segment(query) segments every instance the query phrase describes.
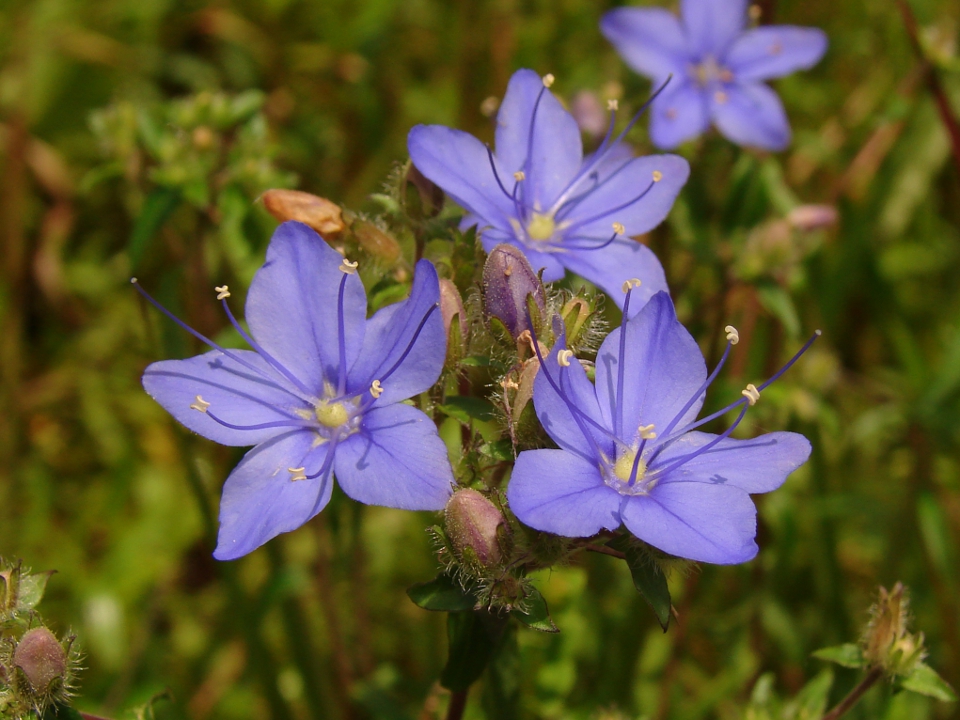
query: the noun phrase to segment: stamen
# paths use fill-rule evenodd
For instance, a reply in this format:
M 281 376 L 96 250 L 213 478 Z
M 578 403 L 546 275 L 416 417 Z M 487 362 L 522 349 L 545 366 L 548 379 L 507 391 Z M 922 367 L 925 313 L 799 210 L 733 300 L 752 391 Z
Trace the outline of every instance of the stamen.
M 345 258 L 341 264 L 340 264 L 339 268 L 343 273 L 348 274 L 355 274 L 358 266 L 358 262 L 354 261 L 352 262 Z
M 338 372 L 338 395 L 343 395 L 345 391 L 347 370 L 346 365 L 345 330 L 344 305 L 345 286 L 348 276 L 354 272 L 357 263 L 353 263 L 354 270 L 344 269 L 346 264 L 349 269 L 349 262 L 345 259 L 340 268 L 344 273 L 339 286 L 338 297 L 338 357 L 339 361 Z
M 746 413 L 748 406 L 744 405 L 735 421 L 731 425 L 730 427 L 711 441 L 692 453 L 677 459 L 668 466 L 656 470 L 657 475 L 664 475 L 679 467 L 711 449 L 723 440 L 729 437 L 742 420 Z M 658 450 L 659 452 L 665 446 L 661 446 Z M 650 458 L 652 463 L 654 458 Z
M 306 401 L 306 399 L 276 383 L 276 377 L 265 373 L 262 369 L 255 366 L 233 352 L 221 346 L 192 328 L 173 314 L 142 288 L 135 276 L 131 282 L 140 294 L 152 305 L 181 328 L 205 344 L 220 352 L 225 356 L 262 378 L 271 386 L 288 394 L 300 401 Z
M 550 88 L 554 84 L 555 78 L 553 74 L 548 73 L 542 77 L 542 83 L 545 88 Z
M 227 285 L 215 287 L 215 291 L 217 292 L 217 300 L 223 300 L 230 297 L 231 294 Z
M 746 398 L 750 406 L 754 406 L 760 397 L 760 393 L 754 384 L 748 384 L 745 389 L 741 393 L 741 395 Z
M 629 293 L 633 288 L 637 288 L 641 286 L 642 282 L 637 278 L 633 278 L 626 281 L 622 284 L 622 291 L 625 293 Z
M 625 232 L 625 226 L 618 222 L 614 222 L 612 225 L 614 232 L 619 235 L 623 235 Z
M 496 167 L 496 164 L 493 152 L 489 146 L 486 147 L 489 162 L 498 186 L 505 196 L 512 201 L 518 218 L 524 218 L 525 214 L 519 202 L 516 191 L 516 185 L 513 193 L 507 191 L 503 184 Z M 519 171 L 513 175 L 516 178 L 518 174 L 523 175 L 522 171 Z
M 306 480 L 307 476 L 304 474 L 305 470 L 305 467 L 293 468 L 286 468 L 291 475 L 290 481 L 297 481 Z
M 425 325 L 431 316 L 438 308 L 440 304 L 436 303 L 430 307 L 420 322 L 413 336 L 408 345 L 399 358 L 387 372 L 381 377 L 379 382 L 385 383 L 394 372 L 399 368 L 411 351 Z
M 724 331 L 726 334 L 726 340 L 732 345 L 738 344 L 739 340 L 739 334 L 737 330 L 734 326 L 729 325 L 724 327 Z
M 569 226 L 566 230 L 571 231 L 589 224 L 621 211 L 641 200 L 647 195 L 657 182 L 655 179 L 647 188 L 634 198 L 612 209 L 608 210 L 586 219 L 577 222 Z
M 656 438 L 657 434 L 654 430 L 655 426 L 654 424 L 650 424 L 645 426 L 641 425 L 638 429 L 640 438 L 644 440 L 651 440 Z
M 380 380 L 374 380 L 371 385 L 369 392 L 374 399 L 378 399 L 383 392 L 383 388 L 381 384 Z
M 525 180 L 526 176 L 524 172 L 521 170 L 513 173 L 513 175 L 514 179 L 518 182 Z
M 619 235 L 615 232 L 611 237 L 603 241 L 598 245 L 596 244 L 582 245 L 574 241 L 578 240 L 584 240 L 593 243 L 600 241 L 600 238 L 582 236 L 564 237 L 562 243 L 557 243 L 558 246 L 568 250 L 574 249 L 593 250 L 597 250 L 605 248 L 617 240 Z
M 658 170 L 654 170 L 652 174 L 652 178 L 655 183 L 661 181 L 663 177 L 662 172 Z
M 190 408 L 198 411 L 206 414 L 208 408 L 210 407 L 210 403 L 206 401 L 199 395 L 196 395 L 195 403 L 190 405 Z
M 618 111 L 618 99 L 607 99 L 607 111 L 614 112 Z
M 571 363 L 570 364 L 570 359 L 573 357 L 574 353 L 568 349 L 563 350 L 559 351 L 557 356 L 558 364 L 562 367 L 569 367 Z
M 230 423 L 218 417 L 208 410 L 204 413 L 219 424 L 233 430 L 249 431 L 280 428 L 316 428 L 316 423 L 304 420 L 294 420 L 294 419 L 279 421 L 275 421 L 253 425 L 238 425 Z

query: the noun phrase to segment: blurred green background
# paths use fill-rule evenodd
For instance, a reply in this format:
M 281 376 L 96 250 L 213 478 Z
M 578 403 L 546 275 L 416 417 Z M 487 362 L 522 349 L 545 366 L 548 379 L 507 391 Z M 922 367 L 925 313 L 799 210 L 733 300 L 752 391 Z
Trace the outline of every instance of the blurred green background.
M 358 210 L 377 211 L 371 196 L 405 154 L 405 133 L 418 121 L 454 125 L 492 140 L 488 96 L 501 96 L 512 71 L 522 66 L 557 75 L 554 91 L 569 101 L 582 90 L 636 109 L 648 93 L 647 82 L 629 72 L 598 32 L 598 18 L 613 4 L 573 0 L 247 0 L 5 0 L 0 9 L 0 554 L 39 569 L 57 569 L 41 609 L 53 630 L 76 632 L 85 653 L 79 708 L 119 718 L 167 688 L 174 699 L 156 704 L 158 718 L 432 719 L 443 702 L 435 683 L 445 654 L 444 617 L 415 608 L 403 590 L 436 572 L 424 516 L 358 505 L 339 495 L 316 520 L 235 563 L 215 563 L 211 543 L 220 485 L 240 453 L 185 434 L 139 387 L 140 372 L 152 360 L 196 353 L 194 341 L 145 308 L 127 282 L 132 274 L 202 332 L 218 334 L 228 325 L 213 301 L 212 285 L 229 281 L 238 299 L 262 258 L 274 222 L 255 199 L 270 187 L 297 187 Z M 825 335 L 793 372 L 765 395 L 747 431 L 793 429 L 812 438 L 814 457 L 780 491 L 760 498 L 759 557 L 745 566 L 704 568 L 670 580 L 681 621 L 663 635 L 620 562 L 598 555 L 537 578 L 562 633 L 556 636 L 519 633 L 522 718 L 743 718 L 759 677 L 787 698 L 826 668 L 812 650 L 856 639 L 877 585 L 903 580 L 912 590 L 915 626 L 926 633 L 931 665 L 960 688 L 960 176 L 928 82 L 932 70 L 960 113 L 959 5 L 951 0 L 913 0 L 926 60 L 915 54 L 895 3 L 881 0 L 765 0 L 763 20 L 823 27 L 831 39 L 829 54 L 816 68 L 776 83 L 795 128 L 792 149 L 774 157 L 740 150 L 715 135 L 684 148 L 693 174 L 670 218 L 650 239 L 665 264 L 682 318 L 715 362 L 720 328 L 731 321 L 743 338 L 715 394 L 715 405 L 777 367 L 816 326 Z M 946 718 L 958 708 L 878 686 L 849 717 Z M 835 227 L 802 234 L 783 220 L 800 203 L 828 203 L 840 210 Z M 830 700 L 838 700 L 859 678 L 840 667 Z M 641 152 L 651 151 L 642 126 L 629 136 Z M 477 700 L 466 717 L 486 717 Z

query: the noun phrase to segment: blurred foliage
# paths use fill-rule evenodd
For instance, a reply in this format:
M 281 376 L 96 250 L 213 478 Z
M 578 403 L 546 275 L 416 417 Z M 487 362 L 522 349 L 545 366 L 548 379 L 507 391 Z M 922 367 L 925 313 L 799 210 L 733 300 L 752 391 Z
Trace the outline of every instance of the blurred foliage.
M 244 287 L 259 264 L 274 222 L 256 200 L 268 187 L 299 187 L 366 213 L 384 209 L 380 184 L 405 157 L 405 133 L 416 122 L 442 122 L 493 139 L 487 111 L 517 66 L 557 75 L 556 92 L 569 98 L 583 89 L 636 109 L 649 90 L 601 39 L 596 22 L 609 3 L 525 1 L 309 0 L 7 0 L 0 13 L 0 553 L 61 573 L 44 600 L 46 619 L 58 635 L 72 627 L 86 655 L 79 707 L 101 715 L 206 718 L 433 718 L 445 704 L 437 679 L 446 653 L 443 616 L 414 606 L 403 591 L 438 569 L 425 528 L 432 518 L 351 503 L 339 493 L 318 519 L 237 562 L 218 564 L 210 558 L 219 487 L 239 453 L 187 435 L 139 388 L 139 372 L 152 360 L 195 353 L 200 346 L 147 311 L 127 283 L 134 270 L 165 304 L 203 332 L 233 338 L 213 301 L 214 284 Z M 561 634 L 516 633 L 520 667 L 493 666 L 466 717 L 509 717 L 496 704 L 498 693 L 521 692 L 516 717 L 585 718 L 815 717 L 857 683 L 857 670 L 825 667 L 811 652 L 855 639 L 876 585 L 902 580 L 912 588 L 915 626 L 926 633 L 929 664 L 960 688 L 960 179 L 927 79 L 933 67 L 955 111 L 960 113 L 959 6 L 949 0 L 912 0 L 928 62 L 915 56 L 895 4 L 870 0 L 763 0 L 764 20 L 824 27 L 832 47 L 819 67 L 777 82 L 796 133 L 792 149 L 774 157 L 743 151 L 712 135 L 683 149 L 694 171 L 669 220 L 649 240 L 665 264 L 681 317 L 715 362 L 725 324 L 736 324 L 742 339 L 710 402 L 716 407 L 777 367 L 815 326 L 825 335 L 795 371 L 768 391 L 746 430 L 794 429 L 812 438 L 815 456 L 781 490 L 759 499 L 761 556 L 745 566 L 704 568 L 669 578 L 679 620 L 665 635 L 621 564 L 599 554 L 536 579 Z M 956 708 L 880 684 L 848 718 L 947 718 Z M 837 226 L 807 233 L 783 221 L 806 203 L 829 203 L 840 210 Z M 630 135 L 639 151 L 650 151 L 642 126 Z M 173 701 L 150 701 L 169 687 Z

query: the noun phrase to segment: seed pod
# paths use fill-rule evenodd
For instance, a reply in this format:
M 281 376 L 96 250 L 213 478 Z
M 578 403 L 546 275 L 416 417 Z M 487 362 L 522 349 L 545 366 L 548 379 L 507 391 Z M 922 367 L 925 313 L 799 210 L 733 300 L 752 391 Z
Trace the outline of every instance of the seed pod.
M 496 506 L 478 491 L 471 489 L 463 489 L 454 493 L 445 507 L 445 529 L 458 559 L 461 563 L 486 569 L 494 567 L 502 558 L 501 538 L 507 529 L 505 518 Z
M 483 275 L 484 315 L 494 328 L 498 322 L 504 327 L 514 342 L 525 331 L 531 330 L 528 316 L 532 318 L 534 325 L 538 325 L 546 312 L 545 295 L 543 285 L 522 252 L 513 245 L 500 244 L 491 251 L 484 266 Z
M 263 193 L 262 198 L 265 208 L 279 221 L 295 220 L 303 223 L 314 229 L 328 240 L 342 232 L 345 226 L 340 207 L 334 203 L 321 197 L 305 192 L 295 190 L 273 189 Z

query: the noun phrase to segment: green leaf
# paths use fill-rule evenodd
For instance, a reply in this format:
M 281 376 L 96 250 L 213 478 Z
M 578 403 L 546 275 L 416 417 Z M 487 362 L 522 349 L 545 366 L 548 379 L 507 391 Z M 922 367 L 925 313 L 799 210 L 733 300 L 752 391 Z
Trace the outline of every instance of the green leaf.
M 797 694 L 794 701 L 798 711 L 796 717 L 800 720 L 819 720 L 825 712 L 828 703 L 829 695 L 834 679 L 834 672 L 832 668 L 827 667 L 810 680 Z
M 623 536 L 609 543 L 609 547 L 622 551 L 626 556 L 626 560 L 636 589 L 651 607 L 664 632 L 668 630 L 671 613 L 671 598 L 666 577 L 659 566 L 639 547 L 631 543 L 629 537 Z
M 907 690 L 929 696 L 945 702 L 955 702 L 958 698 L 952 687 L 934 670 L 924 663 L 919 663 L 913 672 L 900 682 L 901 687 Z
M 465 396 L 447 397 L 447 402 L 438 408 L 445 414 L 467 424 L 472 420 L 488 421 L 494 419 L 494 409 L 491 403 L 485 399 Z
M 461 360 L 461 365 L 472 367 L 487 367 L 491 365 L 491 360 L 489 357 L 481 356 L 470 356 Z
M 441 573 L 434 579 L 430 581 L 416 584 L 407 589 L 407 593 L 411 600 L 420 607 L 427 610 L 453 612 L 472 610 L 476 603 L 476 597 L 463 589 L 459 582 L 446 573 Z
M 526 610 L 514 609 L 510 614 L 527 627 L 541 632 L 558 633 L 559 630 L 550 616 L 546 601 L 537 589 L 531 587 L 530 592 L 525 600 Z
M 764 308 L 773 314 L 783 325 L 789 336 L 794 337 L 800 334 L 801 326 L 799 317 L 792 297 L 781 286 L 769 284 L 757 288 L 758 297 Z
M 499 461 L 512 461 L 515 459 L 513 449 L 513 445 L 509 439 L 505 439 L 494 442 L 481 445 L 479 449 L 480 454 Z
M 56 569 L 40 573 L 23 574 L 21 578 L 18 590 L 17 605 L 17 611 L 20 612 L 33 609 L 41 600 L 44 594 L 47 583 L 50 577 L 56 573 Z
M 853 668 L 861 668 L 866 667 L 867 663 L 863 656 L 859 646 L 852 643 L 847 643 L 842 645 L 825 648 L 816 651 L 812 653 L 813 657 L 838 664 L 844 667 Z
M 57 704 L 48 707 L 43 713 L 42 720 L 84 720 L 84 716 L 71 707 Z
M 493 615 L 486 611 L 469 611 L 465 612 L 451 612 L 448 617 L 449 654 L 447 663 L 440 676 L 440 682 L 442 686 L 454 692 L 465 690 L 480 677 L 496 649 L 505 626 L 506 616 Z
M 516 624 L 508 624 L 489 664 L 484 678 L 481 705 L 487 718 L 494 718 L 498 720 L 517 720 L 521 715 L 521 680 L 523 676 L 521 659 L 517 642 Z
M 180 203 L 181 199 L 180 193 L 176 188 L 160 187 L 154 190 L 147 196 L 140 213 L 133 228 L 128 245 L 128 251 L 132 270 L 136 269 L 141 261 L 150 243 L 163 225 Z

